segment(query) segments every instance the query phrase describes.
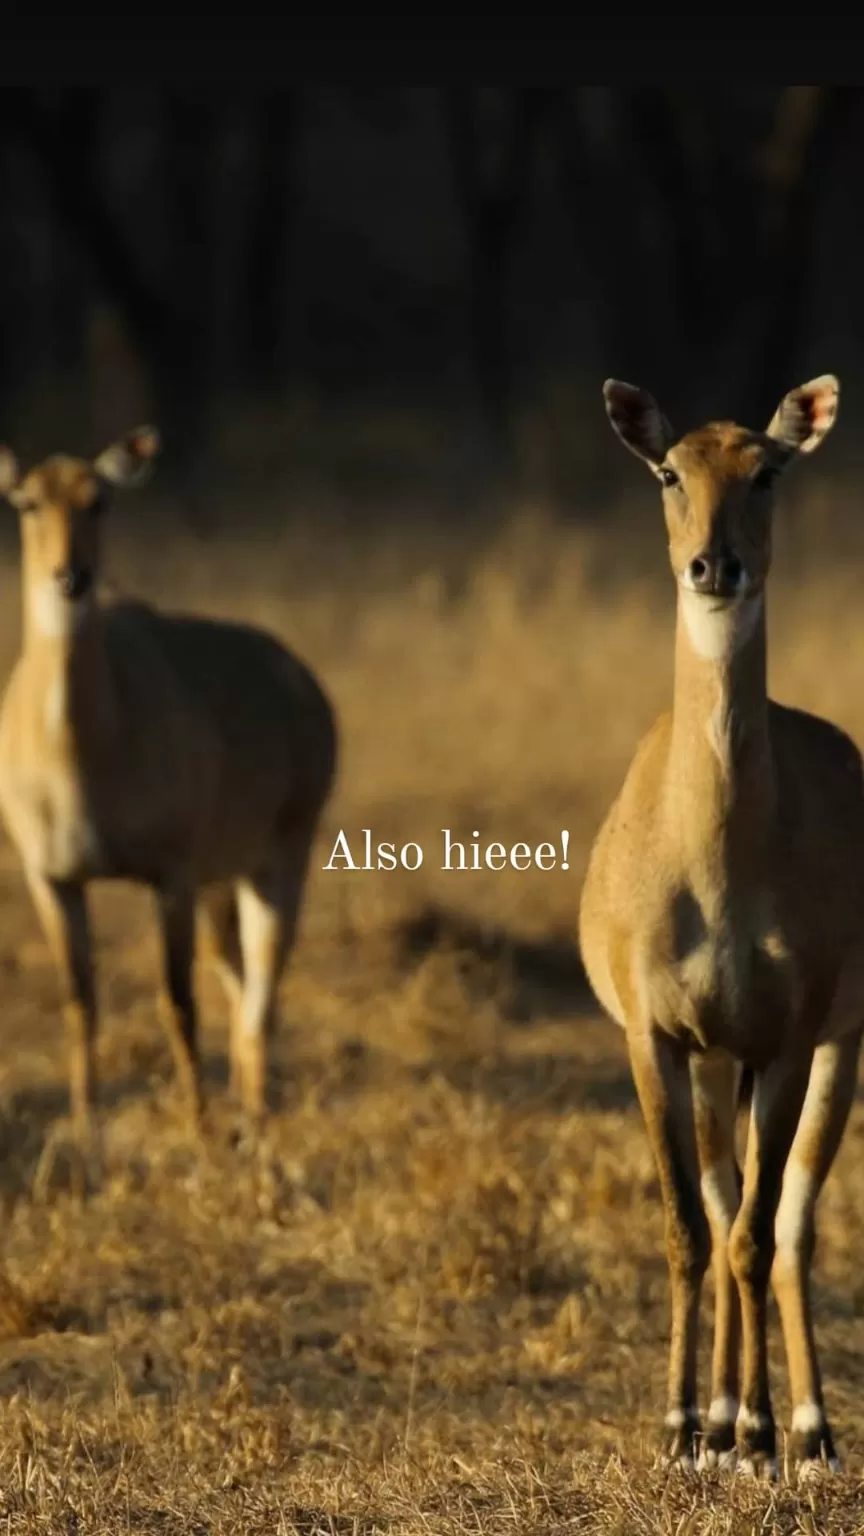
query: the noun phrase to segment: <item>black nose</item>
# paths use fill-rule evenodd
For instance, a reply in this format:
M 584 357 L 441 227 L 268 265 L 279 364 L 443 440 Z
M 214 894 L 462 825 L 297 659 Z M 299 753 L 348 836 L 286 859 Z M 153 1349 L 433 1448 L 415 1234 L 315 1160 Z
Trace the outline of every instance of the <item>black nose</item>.
M 700 593 L 722 596 L 733 596 L 738 591 L 743 571 L 742 564 L 736 556 L 704 552 L 690 561 L 689 574 L 693 588 Z
M 88 568 L 75 564 L 70 564 L 55 571 L 55 578 L 64 596 L 71 600 L 77 600 L 85 596 L 92 586 L 92 573 Z

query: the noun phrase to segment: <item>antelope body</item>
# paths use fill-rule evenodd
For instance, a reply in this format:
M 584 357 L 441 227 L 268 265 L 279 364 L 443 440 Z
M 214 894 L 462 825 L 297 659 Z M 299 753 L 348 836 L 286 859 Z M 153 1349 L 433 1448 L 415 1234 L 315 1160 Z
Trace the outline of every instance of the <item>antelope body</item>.
M 62 976 L 70 1040 L 72 1109 L 83 1126 L 91 1108 L 96 1013 L 85 887 L 95 877 L 146 882 L 157 894 L 163 942 L 168 1019 L 177 1065 L 195 1114 L 200 1104 L 196 1009 L 192 981 L 196 905 L 199 897 L 209 918 L 219 966 L 232 1000 L 232 1082 L 253 1114 L 263 1109 L 267 1039 L 273 1024 L 277 984 L 293 940 L 312 837 L 335 772 L 336 734 L 330 705 L 310 673 L 272 637 L 252 627 L 158 612 L 144 604 L 97 597 L 102 512 L 110 487 L 142 483 L 159 448 L 155 430 L 143 427 L 92 462 L 56 455 L 22 477 L 11 451 L 0 449 L 0 489 L 19 511 L 22 545 L 24 641 L 0 711 L 0 806 Z
M 767 1290 L 772 1279 L 784 1331 L 793 1407 L 791 1451 L 801 1473 L 836 1463 L 814 1343 L 809 1291 L 816 1199 L 839 1146 L 854 1094 L 864 1018 L 864 800 L 861 755 L 842 731 L 814 716 L 771 702 L 766 691 L 765 584 L 770 565 L 772 484 L 796 455 L 814 450 L 834 424 L 839 386 L 829 375 L 788 394 L 763 434 L 721 421 L 676 440 L 651 395 L 612 380 L 603 390 L 613 429 L 660 479 L 678 602 L 673 706 L 644 738 L 592 851 L 580 909 L 580 943 L 590 982 L 608 1013 L 625 1029 L 634 1077 L 659 1174 L 665 1210 L 673 1312 L 665 1440 L 673 1458 L 727 1466 L 773 1477 L 776 1451 L 766 1354 Z M 711 1402 L 703 1435 L 697 1408 L 696 1358 L 700 1288 L 713 1248 L 716 1296 Z M 734 1142 L 740 1073 L 752 1068 L 754 1085 L 742 1189 Z

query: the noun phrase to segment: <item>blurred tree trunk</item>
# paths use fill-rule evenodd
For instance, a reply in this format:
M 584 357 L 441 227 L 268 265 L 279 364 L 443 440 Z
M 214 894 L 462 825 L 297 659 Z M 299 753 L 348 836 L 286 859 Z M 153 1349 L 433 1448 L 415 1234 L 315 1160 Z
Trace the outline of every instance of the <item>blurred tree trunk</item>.
M 170 98 L 165 115 L 169 138 L 168 212 L 172 227 L 170 270 L 161 289 L 154 288 L 143 273 L 134 246 L 109 207 L 99 173 L 99 140 L 101 121 L 101 93 L 89 88 L 62 89 L 50 105 L 40 105 L 26 92 L 21 92 L 18 132 L 35 150 L 45 170 L 51 200 L 59 221 L 92 268 L 95 284 L 120 315 L 150 381 L 155 417 L 166 438 L 165 470 L 179 475 L 186 486 L 205 445 L 208 414 L 208 339 L 212 316 L 209 274 L 208 218 L 210 186 L 207 163 L 212 121 L 205 104 Z
M 563 201 L 571 223 L 575 259 L 587 277 L 596 298 L 595 336 L 602 351 L 602 370 L 662 393 L 655 323 L 658 308 L 656 289 L 656 253 L 646 248 L 641 206 L 642 192 L 630 125 L 626 122 L 620 94 L 607 90 L 602 101 L 593 104 L 608 117 L 591 136 L 581 93 L 563 89 L 555 93 L 558 134 L 558 166 Z
M 273 389 L 281 383 L 286 369 L 285 317 L 287 288 L 296 191 L 296 170 L 300 102 L 296 91 L 280 90 L 263 93 L 252 106 L 249 203 L 243 267 L 244 309 L 241 338 L 243 373 L 254 389 Z
M 67 232 L 52 207 L 50 219 L 51 265 L 51 280 L 49 300 L 51 315 L 50 327 L 53 344 L 53 364 L 61 374 L 69 375 L 82 366 L 87 354 L 87 299 L 78 254 L 70 242 Z
M 606 122 L 596 128 L 592 145 L 587 119 L 587 104 L 577 92 L 558 92 L 559 158 L 563 194 L 572 220 L 576 253 L 598 295 L 599 317 L 597 332 L 603 354 L 603 371 L 642 385 L 657 393 L 675 421 L 692 399 L 694 370 L 702 371 L 704 350 L 712 345 L 717 321 L 717 293 L 712 268 L 709 212 L 701 169 L 688 149 L 683 101 L 671 92 L 643 87 L 607 90 Z
M 167 92 L 164 104 L 164 155 L 169 262 L 163 289 L 169 296 L 170 328 L 158 360 L 161 407 L 173 440 L 174 456 L 188 491 L 193 494 L 201 462 L 208 448 L 213 401 L 214 327 L 219 325 L 218 296 L 214 291 L 213 267 L 215 103 L 205 94 Z
M 738 395 L 738 418 L 758 428 L 767 423 L 783 393 L 800 382 L 797 372 L 810 309 L 820 211 L 839 143 L 859 105 L 858 87 L 794 86 L 784 88 L 777 105 L 774 129 L 762 159 L 760 191 L 764 208 L 757 274 L 760 317 L 756 335 L 751 337 Z
M 165 363 L 172 341 L 172 318 L 166 305 L 141 274 L 132 247 L 107 206 L 98 173 L 98 146 L 100 123 L 100 92 L 89 88 L 62 89 L 52 106 L 39 106 L 26 91 L 7 93 L 20 96 L 17 124 L 19 136 L 35 150 L 44 170 L 51 200 L 59 222 L 91 268 L 96 286 L 117 310 L 150 377 L 157 406 L 165 398 Z
M 548 92 L 538 89 L 454 89 L 445 90 L 443 105 L 452 176 L 466 234 L 473 356 L 481 402 L 494 451 L 506 468 L 512 461 L 513 364 L 509 333 L 509 306 L 513 258 L 529 195 L 535 131 L 548 102 Z
M 0 408 L 8 419 L 22 384 L 28 381 L 31 367 L 28 310 L 20 301 L 21 286 L 28 280 L 26 252 L 22 245 L 16 219 L 16 185 L 20 171 L 15 158 L 20 154 L 14 98 L 17 93 L 11 89 L 0 92 L 0 255 L 4 276 L 3 290 L 0 294 Z
M 687 379 L 703 347 L 712 340 L 712 320 L 716 312 L 716 297 L 711 279 L 703 194 L 704 180 L 691 163 L 683 140 L 682 104 L 666 91 L 640 87 L 621 92 L 623 111 L 634 161 L 636 182 L 643 198 L 652 198 L 657 236 L 656 257 L 648 276 L 651 285 L 643 300 L 653 293 L 653 314 L 660 296 L 668 319 L 661 333 L 654 336 L 663 395 L 674 411 L 674 397 L 693 388 Z
M 578 250 L 600 298 L 605 370 L 654 388 L 682 430 L 722 399 L 724 412 L 756 425 L 769 418 L 779 396 L 792 385 L 807 322 L 819 211 L 838 143 L 857 95 L 855 87 L 783 87 L 761 102 L 746 97 L 731 124 L 719 102 L 642 86 L 613 91 L 612 125 L 592 151 L 574 94 L 559 91 L 560 142 L 565 192 L 575 218 Z M 703 129 L 701 147 L 693 148 L 688 135 L 694 121 Z M 771 127 L 763 144 L 760 123 L 768 113 Z

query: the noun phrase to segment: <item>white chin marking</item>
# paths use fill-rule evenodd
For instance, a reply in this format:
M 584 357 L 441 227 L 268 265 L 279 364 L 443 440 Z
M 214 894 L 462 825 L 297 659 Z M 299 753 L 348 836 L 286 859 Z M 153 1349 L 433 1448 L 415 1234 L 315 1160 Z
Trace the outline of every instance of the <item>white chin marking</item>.
M 705 660 L 718 661 L 728 660 L 752 635 L 762 610 L 763 600 L 761 594 L 749 600 L 742 596 L 725 603 L 681 585 L 679 599 L 683 619 L 690 642 L 696 654 Z
M 36 586 L 32 591 L 31 609 L 34 623 L 38 632 L 47 638 L 59 639 L 71 632 L 77 627 L 88 610 L 89 600 L 71 601 L 63 597 L 55 582 L 49 579 Z

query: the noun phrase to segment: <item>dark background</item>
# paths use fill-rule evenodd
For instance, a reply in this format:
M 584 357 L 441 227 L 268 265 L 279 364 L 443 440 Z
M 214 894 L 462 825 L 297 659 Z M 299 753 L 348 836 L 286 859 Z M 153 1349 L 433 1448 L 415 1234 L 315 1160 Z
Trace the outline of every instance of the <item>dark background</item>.
M 4 88 L 0 94 L 0 432 L 26 456 L 59 447 L 92 452 L 143 416 L 157 421 L 166 439 L 165 479 L 191 524 L 207 529 L 209 487 L 251 468 L 283 487 L 278 518 L 309 516 L 309 486 L 322 487 L 364 527 L 396 507 L 404 517 L 477 516 L 512 493 L 542 496 L 558 515 L 578 519 L 627 468 L 611 447 L 598 390 L 608 373 L 651 387 L 681 431 L 707 413 L 764 424 L 785 389 L 822 370 L 841 374 L 846 421 L 853 419 L 862 373 L 864 232 L 859 183 L 864 147 L 864 91 L 856 86 L 695 86 L 690 88 L 609 87 L 56 89 Z M 845 429 L 846 454 L 854 454 L 854 430 Z

